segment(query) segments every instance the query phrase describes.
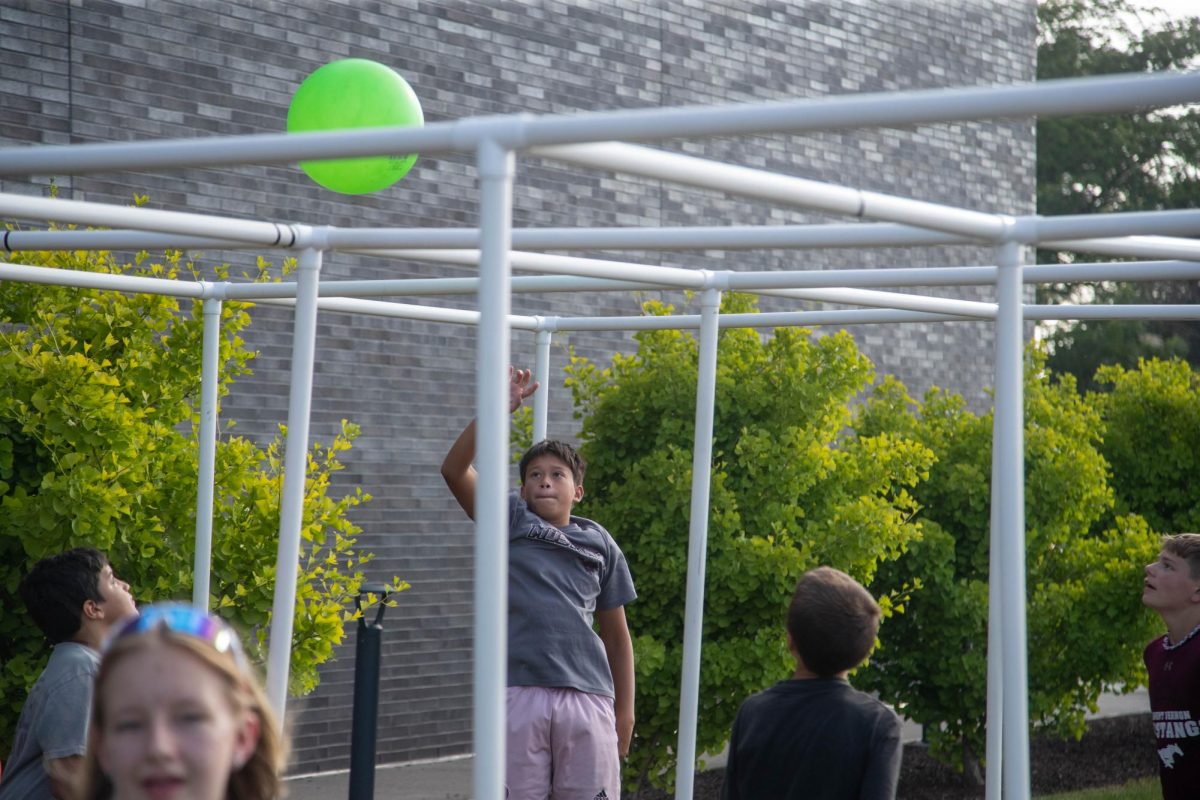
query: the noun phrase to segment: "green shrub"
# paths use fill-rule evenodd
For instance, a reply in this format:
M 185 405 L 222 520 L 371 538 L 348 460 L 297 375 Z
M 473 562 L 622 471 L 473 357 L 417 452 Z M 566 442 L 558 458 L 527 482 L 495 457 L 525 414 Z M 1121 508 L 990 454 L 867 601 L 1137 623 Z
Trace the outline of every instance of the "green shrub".
M 870 383 L 873 369 L 845 332 L 817 338 L 800 329 L 784 329 L 765 339 L 756 331 L 727 329 L 720 333 L 697 752 L 717 752 L 725 744 L 737 707 L 746 696 L 790 675 L 794 666 L 785 648 L 785 611 L 798 576 L 815 565 L 833 564 L 869 584 L 880 563 L 899 557 L 921 532 L 912 518 L 918 507 L 908 491 L 930 467 L 931 453 L 924 445 L 884 432 L 856 437 L 847 435 L 849 401 Z M 635 645 L 637 680 L 637 728 L 626 772 L 630 784 L 671 785 L 677 738 L 698 350 L 694 336 L 680 331 L 639 332 L 635 355 L 617 355 L 606 369 L 574 356 L 567 370 L 578 414 L 583 417 L 582 447 L 589 464 L 580 514 L 597 519 L 613 533 L 629 562 L 640 597 L 626 609 Z M 725 313 L 754 310 L 747 297 L 727 296 L 722 307 Z M 648 302 L 646 312 L 666 315 L 670 307 Z
M 1072 376 L 1056 381 L 1044 369 L 1044 356 L 1034 351 L 1025 373 L 1026 568 L 1030 722 L 1077 738 L 1083 732 L 1084 716 L 1104 690 L 1131 689 L 1143 682 L 1140 654 L 1153 629 L 1140 601 L 1140 568 L 1157 552 L 1156 538 L 1142 518 L 1120 515 L 1111 525 L 1097 526 L 1114 504 L 1100 447 L 1105 428 L 1098 412 L 1078 395 Z M 874 435 L 883 430 L 914 439 L 930 448 L 938 460 L 914 491 L 925 535 L 900 558 L 881 567 L 876 590 L 893 592 L 920 577 L 923 586 L 912 595 L 903 615 L 893 618 L 881 629 L 881 646 L 861 680 L 922 726 L 936 756 L 962 767 L 977 769 L 985 738 L 987 631 L 992 417 L 968 412 L 961 398 L 933 389 L 917 407 L 896 381 L 884 381 L 859 416 L 855 426 L 861 435 Z
M 197 472 L 197 430 L 203 321 L 199 302 L 181 304 L 175 298 L 0 282 L 0 471 L 0 606 L 0 658 L 5 666 L 0 683 L 0 752 L 6 752 L 27 690 L 44 665 L 49 653 L 16 592 L 19 581 L 36 559 L 72 546 L 90 545 L 104 550 L 139 600 L 191 599 Z M 279 439 L 264 449 L 225 430 L 217 449 L 211 595 L 212 606 L 247 633 L 251 651 L 261 662 L 272 605 L 282 476 Z M 346 422 L 330 445 L 315 444 L 310 452 L 289 689 L 304 694 L 318 685 L 317 669 L 342 639 L 348 598 L 355 594 L 370 556 L 354 548 L 359 529 L 348 517 L 353 508 L 370 499 L 361 489 L 339 498 L 330 495 L 330 479 L 359 430 Z M 174 251 L 158 262 L 140 253 L 132 264 L 119 262 L 110 253 L 77 251 L 12 254 L 9 261 L 46 267 L 163 278 L 195 277 L 195 268 Z M 221 394 L 236 377 L 248 373 L 251 356 L 239 335 L 249 322 L 246 305 L 227 301 L 222 310 Z
M 1165 532 L 1200 531 L 1200 493 L 1192 477 L 1200 473 L 1200 381 L 1189 364 L 1180 360 L 1140 360 L 1135 371 L 1112 365 L 1099 368 L 1094 381 L 1107 390 L 1088 396 L 1104 420 L 1107 431 L 1101 448 L 1112 469 L 1117 513 L 1143 515 L 1154 529 Z

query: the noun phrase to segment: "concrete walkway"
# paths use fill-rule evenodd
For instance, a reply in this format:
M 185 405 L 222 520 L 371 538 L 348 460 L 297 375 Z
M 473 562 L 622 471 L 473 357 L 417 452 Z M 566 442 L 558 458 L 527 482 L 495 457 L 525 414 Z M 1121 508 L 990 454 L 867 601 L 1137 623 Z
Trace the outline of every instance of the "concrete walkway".
M 375 778 L 375 800 L 471 800 L 473 759 L 470 755 L 436 762 L 412 763 L 377 767 Z M 348 796 L 348 770 L 288 779 L 289 800 L 345 800 Z M 1097 718 L 1149 712 L 1149 701 L 1145 688 L 1126 695 L 1106 695 L 1101 697 L 1098 712 L 1088 718 Z M 906 721 L 903 731 L 905 742 L 918 741 L 921 735 L 920 726 Z M 724 767 L 724 754 L 705 760 L 710 768 Z

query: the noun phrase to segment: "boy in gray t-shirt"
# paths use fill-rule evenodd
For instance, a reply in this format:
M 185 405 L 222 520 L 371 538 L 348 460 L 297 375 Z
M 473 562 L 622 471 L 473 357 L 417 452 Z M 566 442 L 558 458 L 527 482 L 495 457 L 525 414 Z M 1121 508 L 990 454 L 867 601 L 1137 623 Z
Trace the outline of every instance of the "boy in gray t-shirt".
M 632 644 L 623 607 L 637 597 L 625 558 L 609 533 L 596 522 L 570 514 L 583 495 L 584 461 L 569 444 L 545 440 L 533 446 L 520 460 L 521 488 L 509 497 L 508 728 L 506 782 L 512 800 L 552 797 L 556 800 L 620 800 L 620 758 L 627 754 L 634 726 L 634 672 Z M 475 425 L 473 421 L 456 440 L 442 464 L 442 475 L 465 513 L 474 518 L 476 475 L 472 462 L 475 454 Z M 509 394 L 511 412 L 538 388 L 527 370 L 513 370 Z
M 0 780 L 0 800 L 66 800 L 80 796 L 78 787 L 86 745 L 93 683 L 99 664 L 99 648 L 111 627 L 137 612 L 128 584 L 116 577 L 102 552 L 91 548 L 78 548 L 39 560 L 21 583 L 19 591 L 31 616 L 53 646 L 47 666 L 36 681 L 22 709 L 15 734 L 13 747 Z

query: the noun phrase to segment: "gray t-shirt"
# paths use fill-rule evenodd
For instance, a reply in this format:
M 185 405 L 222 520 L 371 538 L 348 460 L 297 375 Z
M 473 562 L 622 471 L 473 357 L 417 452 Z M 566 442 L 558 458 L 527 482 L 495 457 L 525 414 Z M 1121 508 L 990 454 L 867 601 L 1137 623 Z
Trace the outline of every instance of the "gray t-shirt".
M 508 685 L 568 688 L 611 697 L 615 694 L 604 645 L 592 627 L 594 612 L 622 607 L 637 598 L 632 579 L 622 551 L 604 528 L 589 519 L 572 516 L 567 526 L 558 529 L 531 511 L 515 490 L 509 496 L 509 588 Z
M 48 774 L 43 766 L 46 761 L 73 756 L 81 756 L 85 754 L 93 685 L 99 666 L 99 654 L 87 646 L 71 642 L 63 642 L 54 647 L 46 667 L 35 683 L 23 707 L 16 729 L 12 753 L 5 762 L 0 780 L 0 800 L 52 800 Z

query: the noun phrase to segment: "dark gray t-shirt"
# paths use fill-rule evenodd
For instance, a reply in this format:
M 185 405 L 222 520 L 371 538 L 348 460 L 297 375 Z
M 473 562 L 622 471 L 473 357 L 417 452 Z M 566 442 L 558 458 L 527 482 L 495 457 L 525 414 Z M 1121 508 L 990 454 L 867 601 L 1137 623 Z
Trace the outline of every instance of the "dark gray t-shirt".
M 854 689 L 842 678 L 785 680 L 745 700 L 736 715 L 728 750 L 721 800 L 894 800 L 902 757 L 901 724 L 895 712 L 876 699 Z
M 632 579 L 622 551 L 604 528 L 590 520 L 572 515 L 569 524 L 560 530 L 532 512 L 515 490 L 509 496 L 509 587 L 508 686 L 534 686 L 567 688 L 612 697 L 615 692 L 604 645 L 592 627 L 594 612 L 622 607 L 637 598 Z
M 65 641 L 55 646 L 45 669 L 34 685 L 24 705 L 17 725 L 12 752 L 5 763 L 0 781 L 0 800 L 52 800 L 48 775 L 43 765 L 45 761 L 73 756 L 81 756 L 85 754 L 93 685 L 99 666 L 99 654 L 87 646 Z

